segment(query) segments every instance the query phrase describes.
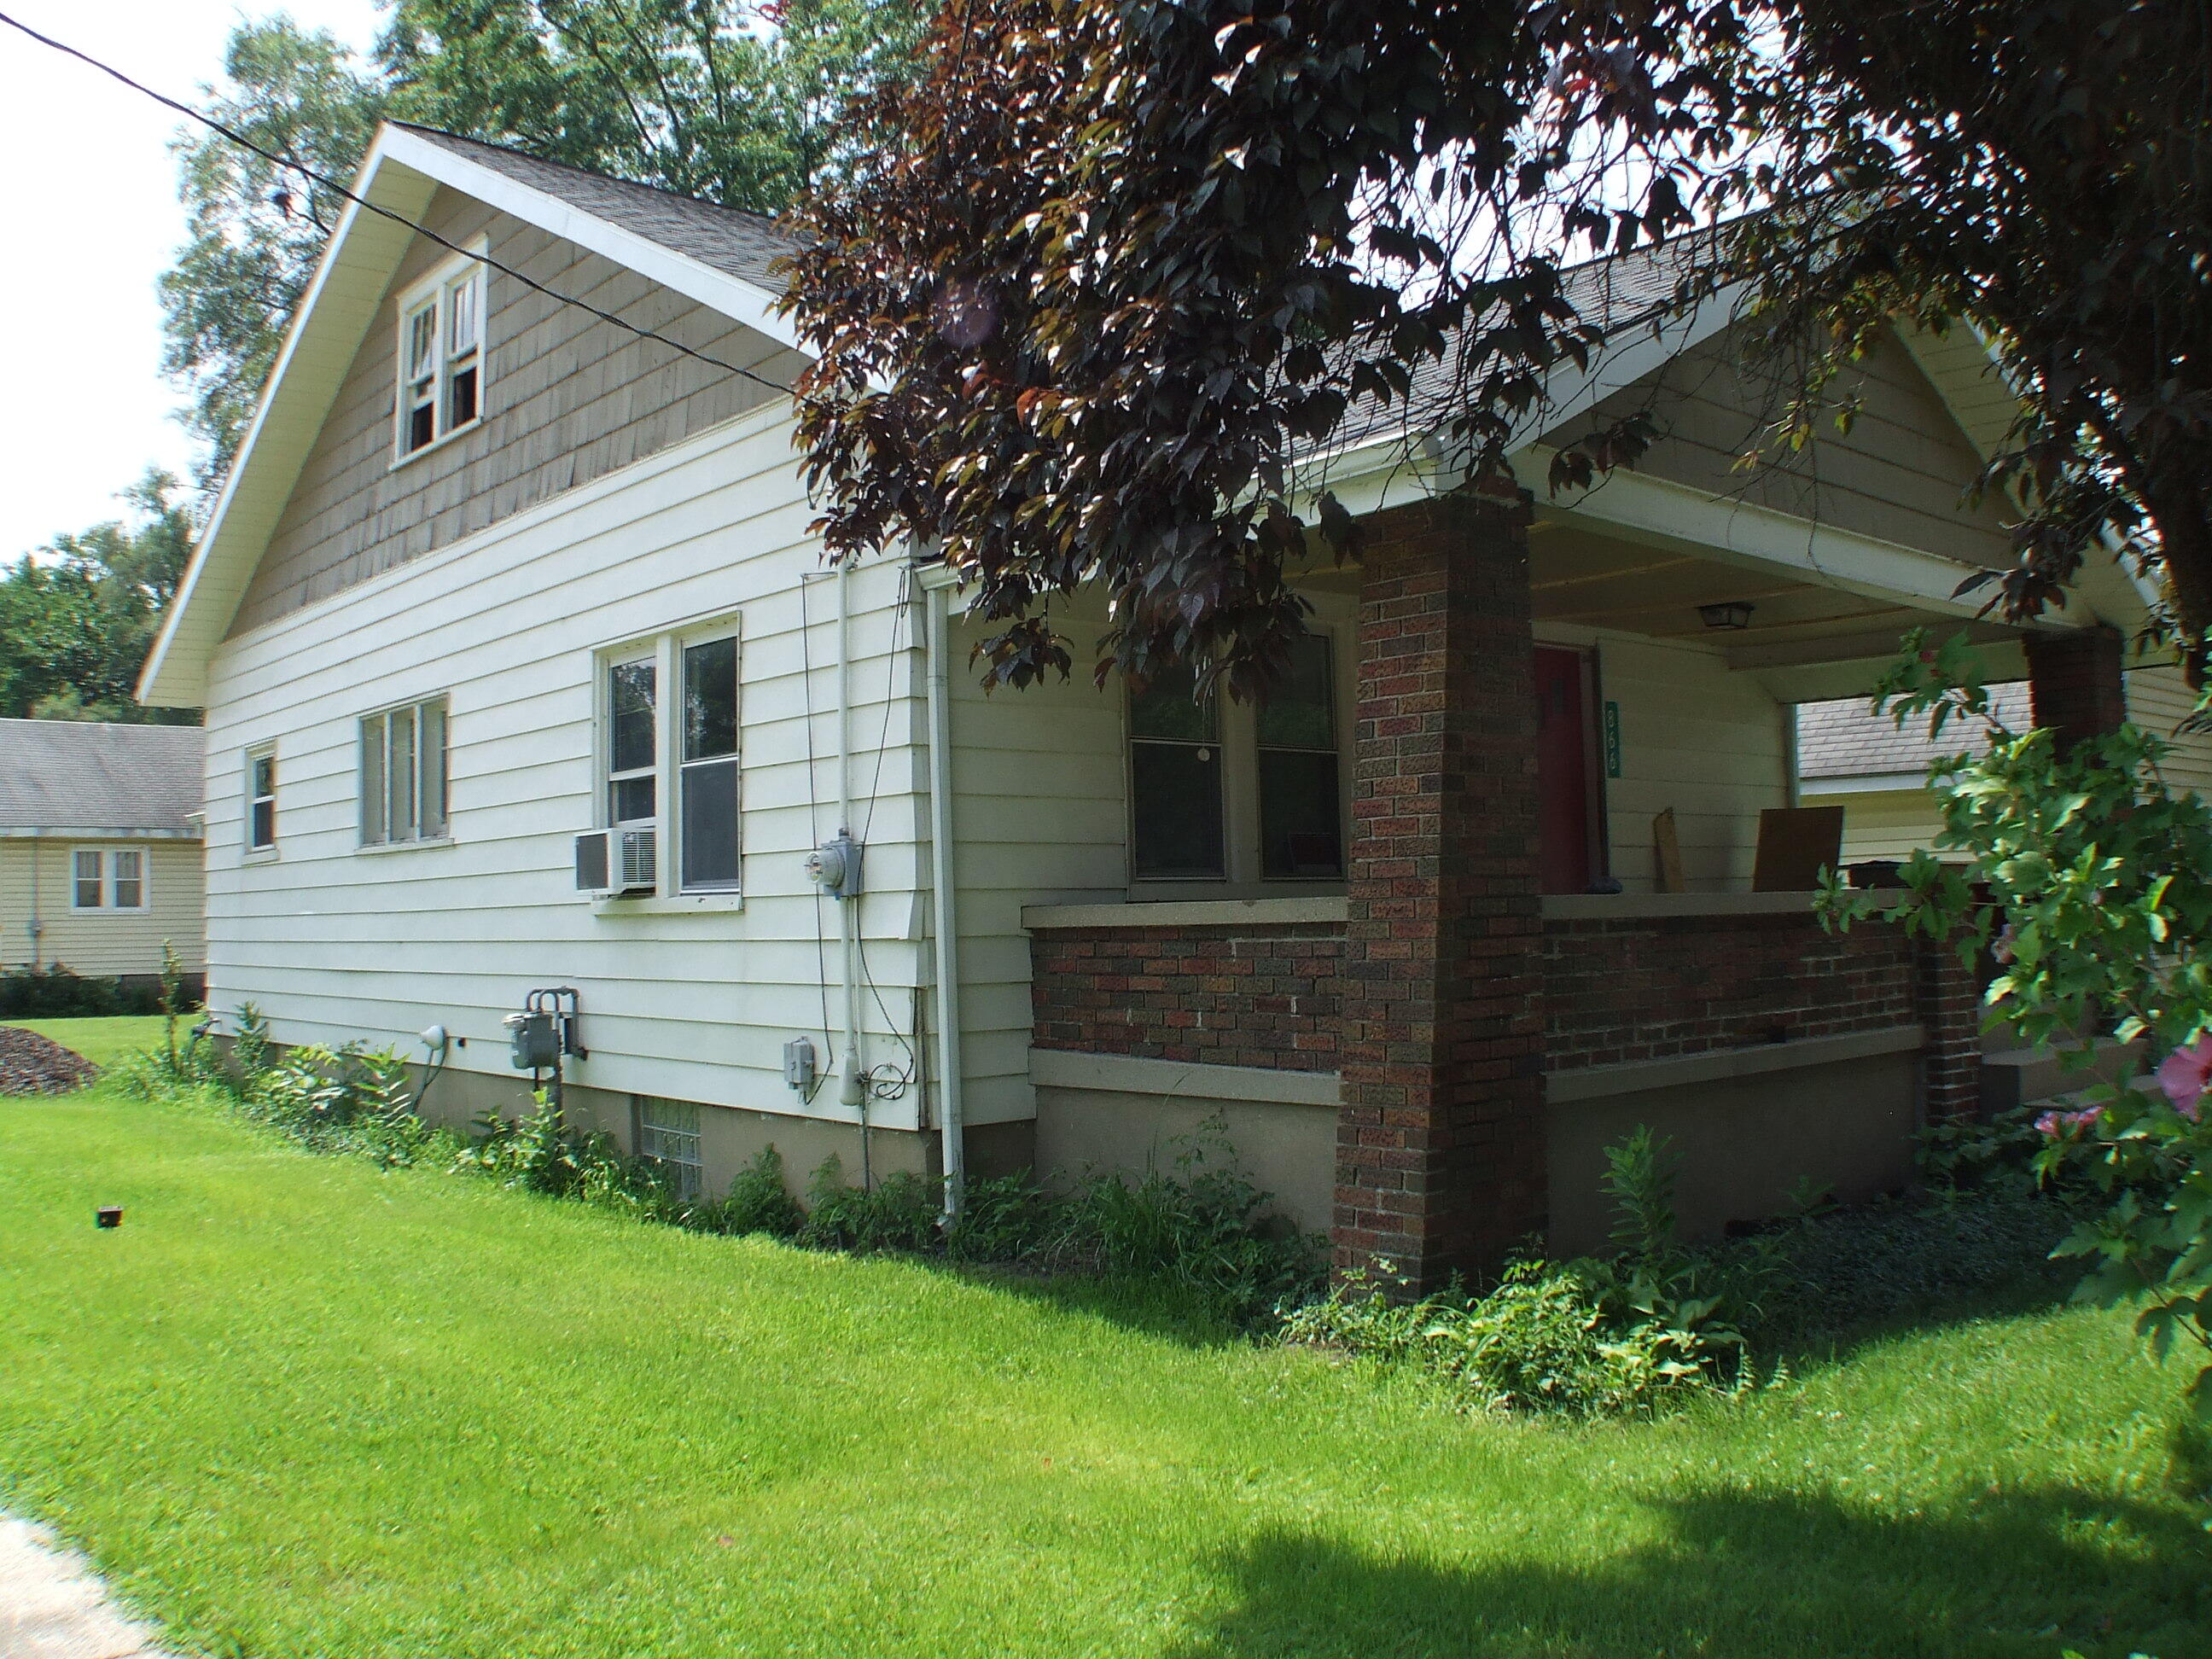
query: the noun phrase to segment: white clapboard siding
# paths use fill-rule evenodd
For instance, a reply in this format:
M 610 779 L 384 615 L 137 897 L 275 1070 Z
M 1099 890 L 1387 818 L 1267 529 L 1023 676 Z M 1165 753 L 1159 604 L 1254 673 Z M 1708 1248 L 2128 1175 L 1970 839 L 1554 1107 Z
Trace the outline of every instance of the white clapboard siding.
M 823 575 L 783 412 L 750 415 L 227 641 L 214 665 L 208 743 L 211 1000 L 222 1009 L 257 1003 L 284 1040 L 410 1042 L 433 1021 L 471 1040 L 453 1059 L 464 1070 L 506 1071 L 502 1018 L 533 987 L 573 983 L 583 992 L 585 1060 L 572 1075 L 593 1086 L 775 1111 L 799 1109 L 781 1078 L 783 1042 L 805 1034 L 831 1059 L 842 1045 L 837 913 L 805 878 L 804 854 L 836 830 L 836 579 Z M 593 823 L 597 653 L 690 622 L 726 614 L 739 617 L 744 900 L 680 915 L 609 909 L 572 890 L 572 836 Z M 853 827 L 871 838 L 860 921 L 874 994 L 862 996 L 863 1064 L 904 1069 L 925 967 L 917 757 L 919 667 L 904 573 L 885 562 L 854 573 L 849 618 Z M 448 700 L 451 843 L 372 851 L 358 848 L 357 717 L 379 707 L 442 692 Z M 264 741 L 278 747 L 278 853 L 271 861 L 241 856 L 243 754 Z M 923 1121 L 918 1090 L 872 1113 L 890 1127 Z M 846 1119 L 831 1087 L 805 1110 Z
M 2162 769 L 2171 786 L 2212 794 L 2212 733 L 2179 729 L 2194 712 L 2197 698 L 2178 665 L 2156 665 L 2131 670 L 2126 674 L 2128 709 L 2130 719 L 2173 744 Z

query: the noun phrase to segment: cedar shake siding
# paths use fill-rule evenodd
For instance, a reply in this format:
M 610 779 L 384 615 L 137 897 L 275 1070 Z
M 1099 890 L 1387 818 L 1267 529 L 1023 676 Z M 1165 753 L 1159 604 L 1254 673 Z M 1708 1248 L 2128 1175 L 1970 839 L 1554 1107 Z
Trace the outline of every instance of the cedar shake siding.
M 353 362 L 230 629 L 234 637 L 493 525 L 528 506 L 641 459 L 781 395 L 759 383 L 713 367 L 531 289 L 496 269 L 488 272 L 484 415 L 480 425 L 396 467 L 393 431 L 398 297 L 451 255 L 420 238 L 403 262 Z M 787 385 L 800 361 L 758 335 L 629 270 L 442 187 L 424 218 L 428 228 L 462 247 L 486 236 L 491 258 L 550 287 L 713 356 Z

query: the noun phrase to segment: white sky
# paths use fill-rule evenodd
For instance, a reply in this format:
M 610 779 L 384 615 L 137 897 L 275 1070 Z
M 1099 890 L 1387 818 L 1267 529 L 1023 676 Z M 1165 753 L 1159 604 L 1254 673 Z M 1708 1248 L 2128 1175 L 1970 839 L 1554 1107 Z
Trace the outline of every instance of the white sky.
M 167 142 L 183 118 L 82 64 L 0 25 L 0 306 L 8 322 L 0 411 L 0 565 L 62 533 L 123 514 L 115 495 L 154 463 L 184 475 L 191 447 L 171 414 L 181 399 L 158 371 L 161 343 L 155 280 L 185 234 Z M 29 26 L 86 52 L 170 97 L 203 106 L 202 85 L 220 80 L 223 45 L 238 21 L 283 10 L 364 51 L 380 20 L 373 0 L 10 0 L 5 9 Z

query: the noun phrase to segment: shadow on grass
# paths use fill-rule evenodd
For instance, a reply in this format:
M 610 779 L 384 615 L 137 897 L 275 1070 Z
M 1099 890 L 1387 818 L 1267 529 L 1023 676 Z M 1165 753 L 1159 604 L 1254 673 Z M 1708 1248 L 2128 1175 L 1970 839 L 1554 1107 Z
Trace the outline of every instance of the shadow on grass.
M 1798 1373 L 1849 1361 L 1864 1349 L 1899 1338 L 1947 1330 L 1978 1322 L 2050 1312 L 2068 1305 L 2080 1271 L 2055 1266 L 2051 1270 L 2026 1275 L 1973 1291 L 1922 1297 L 1899 1307 L 1826 1324 L 1782 1320 L 1767 1328 L 1753 1328 L 1752 1348 L 1762 1364 L 1782 1363 Z
M 1032 1273 L 1016 1267 L 948 1262 L 940 1258 L 915 1257 L 918 1263 L 1003 1294 L 1062 1313 L 1100 1319 L 1140 1334 L 1199 1349 L 1219 1347 L 1243 1340 L 1246 1336 L 1214 1297 L 1161 1278 L 1101 1276 L 1075 1273 Z
M 1664 1504 L 1667 1537 L 1581 1571 L 1518 1563 L 1458 1570 L 1423 1561 L 1378 1559 L 1346 1543 L 1295 1533 L 1268 1533 L 1215 1563 L 1230 1601 L 1209 1629 L 1169 1652 L 1168 1659 L 1605 1659 L 1695 1655 L 1717 1659 L 1776 1659 L 1779 1656 L 1975 1656 L 2054 1659 L 2068 1646 L 2094 1659 L 2139 1653 L 2177 1659 L 2212 1656 L 2212 1574 L 2206 1533 L 2178 1511 L 2057 1488 L 1986 1498 L 1966 1514 L 1942 1518 L 1879 1517 L 1803 1494 L 1700 1493 Z

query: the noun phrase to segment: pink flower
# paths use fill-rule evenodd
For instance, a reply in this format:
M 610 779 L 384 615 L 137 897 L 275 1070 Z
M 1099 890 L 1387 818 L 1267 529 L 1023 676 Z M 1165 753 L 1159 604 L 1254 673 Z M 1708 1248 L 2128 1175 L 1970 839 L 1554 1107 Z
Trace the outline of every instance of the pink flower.
M 2058 1139 L 2075 1130 L 2094 1125 L 2101 1115 L 2101 1108 L 2092 1107 L 2068 1112 L 2046 1111 L 2035 1120 L 2034 1127 L 2047 1138 Z
M 2212 1079 L 2212 1031 L 2199 1035 L 2193 1043 L 2173 1052 L 2159 1067 L 2155 1077 L 2160 1088 L 2179 1113 L 2193 1121 L 2198 1115 L 2200 1100 Z

